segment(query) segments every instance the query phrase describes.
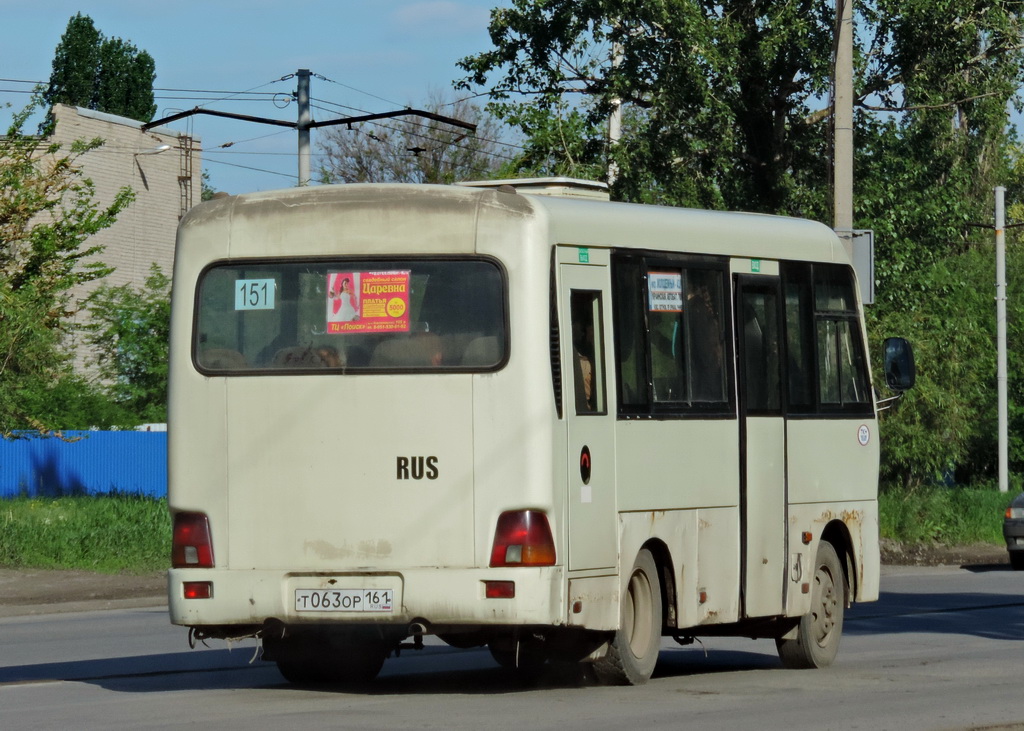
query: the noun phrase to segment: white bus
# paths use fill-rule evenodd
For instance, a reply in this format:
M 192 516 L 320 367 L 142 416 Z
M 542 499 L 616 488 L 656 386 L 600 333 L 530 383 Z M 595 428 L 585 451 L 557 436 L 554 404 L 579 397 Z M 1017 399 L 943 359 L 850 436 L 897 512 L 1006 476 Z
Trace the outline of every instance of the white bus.
M 173 553 L 169 582 L 170 621 L 190 628 L 190 639 L 256 637 L 287 679 L 296 682 L 370 680 L 390 654 L 434 634 L 455 647 L 488 646 L 497 662 L 531 672 L 550 658 L 589 662 L 605 682 L 642 683 L 652 675 L 663 636 L 685 643 L 705 634 L 773 638 L 786 667 L 829 665 L 838 650 L 845 605 L 878 598 L 878 426 L 855 276 L 840 240 L 825 226 L 805 220 L 612 203 L 600 184 L 554 179 L 465 186 L 355 185 L 314 187 L 240 195 L 197 205 L 180 224 L 174 273 L 169 442 Z M 894 339 L 889 385 L 909 388 L 910 351 Z

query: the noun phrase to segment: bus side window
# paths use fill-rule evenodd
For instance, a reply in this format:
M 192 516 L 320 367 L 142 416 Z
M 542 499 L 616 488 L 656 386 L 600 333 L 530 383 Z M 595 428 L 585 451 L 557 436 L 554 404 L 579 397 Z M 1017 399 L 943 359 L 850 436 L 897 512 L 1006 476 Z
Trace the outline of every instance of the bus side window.
M 831 264 L 787 263 L 784 268 L 786 311 L 786 338 L 788 361 L 788 410 L 795 414 L 834 414 L 866 412 L 870 407 L 871 395 L 868 385 L 867 368 L 855 297 L 853 276 L 849 267 Z
M 725 341 L 722 315 L 724 308 L 722 300 L 722 275 L 720 271 L 692 269 L 686 271 L 686 303 L 684 308 L 686 344 L 685 351 L 688 355 L 690 383 L 689 402 L 694 403 L 715 403 L 727 401 L 725 358 Z
M 779 378 L 780 368 L 779 360 L 780 344 L 777 314 L 777 297 L 770 291 L 760 291 L 752 289 L 743 292 L 742 311 L 743 364 L 746 380 L 747 411 L 758 413 L 777 413 L 781 406 L 781 394 Z
M 642 256 L 620 253 L 613 258 L 613 293 L 617 378 L 619 389 L 618 414 L 626 419 L 632 416 L 664 418 L 693 414 L 732 413 L 732 385 L 729 368 L 731 353 L 725 327 L 729 323 L 725 269 L 721 261 L 712 257 Z
M 819 398 L 823 409 L 846 410 L 857 405 L 866 406 L 871 402 L 867 381 L 867 370 L 857 317 L 852 272 L 848 267 L 820 264 L 814 266 L 815 307 L 817 314 L 819 381 Z
M 813 322 L 813 304 L 811 298 L 812 291 L 809 264 L 788 264 L 785 270 L 785 317 L 788 375 L 787 385 L 788 407 L 790 413 L 812 413 L 815 409 L 815 332 Z
M 646 344 L 646 335 L 644 278 L 641 268 L 641 260 L 633 258 L 619 258 L 613 270 L 614 286 L 612 295 L 616 334 L 616 361 L 618 370 L 619 402 L 619 412 L 645 412 L 649 410 L 650 398 L 648 390 Z
M 572 339 L 575 404 L 576 414 L 597 414 L 605 412 L 605 386 L 603 348 L 601 340 L 602 327 L 601 292 L 572 290 L 570 304 L 572 323 Z

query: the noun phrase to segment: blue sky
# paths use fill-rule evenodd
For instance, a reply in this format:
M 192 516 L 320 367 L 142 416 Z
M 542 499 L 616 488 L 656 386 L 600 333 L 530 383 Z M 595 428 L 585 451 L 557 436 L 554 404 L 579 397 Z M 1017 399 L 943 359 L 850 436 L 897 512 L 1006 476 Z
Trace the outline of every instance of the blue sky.
M 276 109 L 273 97 L 240 96 L 210 103 L 199 101 L 199 94 L 158 89 L 277 92 L 279 104 L 295 89 L 296 79 L 280 80 L 303 67 L 330 81 L 313 77 L 310 90 L 315 103 L 336 111 L 336 115 L 391 111 L 406 106 L 423 106 L 431 89 L 446 90 L 460 74 L 456 64 L 461 57 L 490 48 L 487 26 L 491 7 L 509 4 L 508 0 L 225 0 L 155 2 L 149 0 L 0 0 L 4 29 L 0 61 L 0 101 L 21 109 L 28 101 L 26 81 L 45 81 L 49 79 L 53 54 L 70 18 L 77 12 L 90 16 L 103 35 L 121 38 L 150 53 L 155 59 L 158 118 L 202 104 L 211 109 L 295 121 L 295 103 Z M 296 171 L 296 135 L 293 130 L 203 115 L 169 125 L 176 130 L 191 130 L 203 141 L 204 164 L 214 188 L 234 193 L 294 186 Z M 316 121 L 331 118 L 329 112 L 313 109 Z M 235 143 L 229 148 L 214 149 L 228 142 Z M 313 131 L 314 153 L 318 137 Z M 10 113 L 4 110 L 5 127 Z

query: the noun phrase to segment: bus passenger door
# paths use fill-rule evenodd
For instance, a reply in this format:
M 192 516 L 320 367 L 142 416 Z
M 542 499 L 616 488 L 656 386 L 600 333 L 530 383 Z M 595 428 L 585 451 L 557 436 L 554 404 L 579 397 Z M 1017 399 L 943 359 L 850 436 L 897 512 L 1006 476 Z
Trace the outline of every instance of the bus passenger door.
M 609 405 L 609 393 L 615 393 L 607 360 L 612 355 L 608 252 L 560 246 L 560 261 L 588 260 L 588 263 L 560 263 L 561 352 L 564 409 L 568 428 L 568 567 L 571 571 L 615 567 L 618 556 L 615 481 L 614 414 Z
M 740 501 L 741 613 L 748 618 L 783 614 L 785 605 L 786 529 L 786 429 L 782 408 L 782 331 L 780 282 L 777 276 L 738 275 L 735 314 L 739 372 L 740 448 L 741 472 Z

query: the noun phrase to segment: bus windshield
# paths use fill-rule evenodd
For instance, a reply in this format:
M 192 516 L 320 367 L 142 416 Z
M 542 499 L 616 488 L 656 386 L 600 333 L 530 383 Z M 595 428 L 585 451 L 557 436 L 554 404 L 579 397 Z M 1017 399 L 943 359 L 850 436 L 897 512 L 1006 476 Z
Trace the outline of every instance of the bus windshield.
M 498 370 L 506 360 L 507 338 L 504 270 L 488 259 L 433 259 L 267 261 L 263 260 L 214 264 L 203 272 L 198 285 L 192 360 L 201 372 L 220 375 L 247 375 L 257 373 L 375 372 L 444 371 L 479 372 Z

